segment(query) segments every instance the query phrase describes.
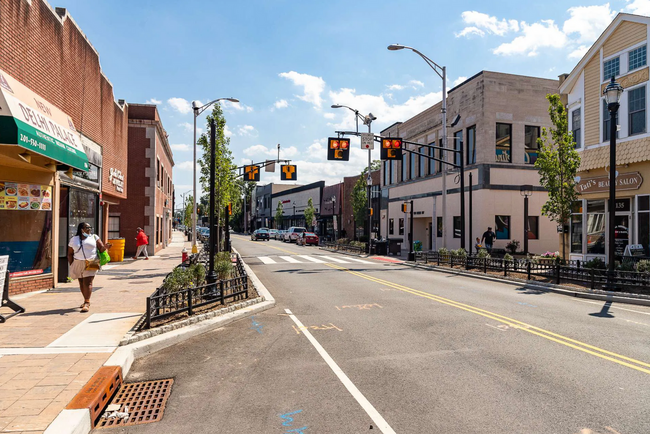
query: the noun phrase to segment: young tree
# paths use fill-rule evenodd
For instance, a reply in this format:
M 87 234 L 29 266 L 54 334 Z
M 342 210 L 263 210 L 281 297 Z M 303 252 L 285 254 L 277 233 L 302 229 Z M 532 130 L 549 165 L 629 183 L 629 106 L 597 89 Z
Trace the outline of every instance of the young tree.
M 539 172 L 540 178 L 540 184 L 548 191 L 548 199 L 541 209 L 542 214 L 564 228 L 570 218 L 573 205 L 579 194 L 576 190 L 576 176 L 580 163 L 580 156 L 576 150 L 572 134 L 568 129 L 567 113 L 559 95 L 546 95 L 549 102 L 549 114 L 553 127 L 548 130 L 544 127 L 542 137 L 537 139 L 540 150 L 535 165 Z M 562 256 L 565 260 L 565 236 L 562 232 Z
M 193 199 L 192 195 L 191 197 L 190 195 L 189 197 L 186 201 L 186 205 L 184 210 L 182 219 L 183 223 L 186 227 L 191 227 L 192 223 L 193 200 Z
M 278 205 L 276 209 L 275 218 L 275 228 L 277 229 L 279 225 L 283 220 L 283 214 L 284 214 L 282 202 L 278 201 Z
M 361 175 L 355 184 L 351 196 L 354 220 L 357 226 L 365 228 L 367 224 L 368 201 L 367 190 L 367 166 L 362 171 Z M 379 170 L 381 166 L 381 160 L 374 160 L 371 164 L 371 171 Z
M 315 213 L 315 209 L 313 205 L 313 199 L 310 197 L 308 201 L 307 207 L 304 212 L 305 222 L 307 228 L 311 227 L 313 231 L 313 225 L 312 225 Z

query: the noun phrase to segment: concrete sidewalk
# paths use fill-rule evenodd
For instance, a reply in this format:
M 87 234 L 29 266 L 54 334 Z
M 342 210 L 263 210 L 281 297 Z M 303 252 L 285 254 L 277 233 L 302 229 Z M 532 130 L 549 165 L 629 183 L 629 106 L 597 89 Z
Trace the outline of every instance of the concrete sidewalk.
M 79 313 L 83 299 L 76 281 L 49 291 L 12 298 L 26 309 L 25 313 L 13 317 L 0 326 L 0 433 L 42 433 L 118 347 L 120 341 L 144 313 L 147 297 L 159 286 L 166 275 L 181 262 L 181 252 L 184 246 L 189 247 L 181 232 L 174 232 L 171 244 L 149 260 L 134 261 L 129 258 L 122 263 L 110 263 L 95 278 L 89 313 Z

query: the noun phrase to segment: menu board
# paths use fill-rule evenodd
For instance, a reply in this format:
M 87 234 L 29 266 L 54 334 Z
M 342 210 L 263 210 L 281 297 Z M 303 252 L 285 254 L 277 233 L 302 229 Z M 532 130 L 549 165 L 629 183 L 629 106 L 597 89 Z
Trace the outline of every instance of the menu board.
M 32 211 L 41 210 L 52 210 L 52 186 L 11 182 L 7 181 L 0 181 L 0 210 Z

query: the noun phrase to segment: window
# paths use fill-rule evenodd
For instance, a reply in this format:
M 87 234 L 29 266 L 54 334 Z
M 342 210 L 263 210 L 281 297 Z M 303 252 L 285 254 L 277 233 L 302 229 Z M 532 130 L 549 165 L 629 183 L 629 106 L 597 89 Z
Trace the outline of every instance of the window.
M 443 236 L 443 218 L 441 217 L 437 217 L 436 219 L 437 237 L 440 238 Z
M 476 125 L 471 127 L 467 128 L 467 142 L 466 163 L 468 165 L 476 163 Z
M 438 149 L 437 155 L 438 153 L 438 159 L 445 161 L 446 161 L 444 153 L 442 149 Z M 438 172 L 442 172 L 443 170 L 443 163 L 444 162 L 440 161 L 438 163 Z M 443 144 L 443 139 L 439 139 L 439 148 L 442 148 Z
M 426 147 L 422 146 L 419 149 L 419 153 L 421 154 L 419 157 L 419 172 L 418 176 L 420 177 L 424 177 L 425 175 L 426 162 L 426 158 L 422 156 L 425 155 L 425 148 Z
M 401 178 L 402 182 L 407 181 L 408 179 L 408 174 L 407 170 L 408 170 L 407 164 L 408 158 L 408 153 L 403 151 L 402 155 L 401 174 Z
M 495 216 L 495 232 L 497 236 L 496 239 L 510 239 L 510 216 Z
M 461 225 L 462 227 L 461 221 L 461 217 L 459 216 L 453 216 L 453 238 L 460 238 L 461 236 Z
M 454 149 L 458 151 L 462 150 L 463 145 L 462 138 L 462 130 L 454 133 Z M 461 162 L 461 157 L 460 153 L 454 153 L 454 164 L 458 166 L 460 166 Z
M 581 148 L 581 109 L 579 108 L 572 112 L 572 135 L 575 145 L 576 150 Z
M 415 179 L 417 176 L 417 153 L 416 155 L 413 151 L 411 154 L 410 152 L 410 179 Z
M 645 109 L 646 101 L 646 86 L 642 86 L 629 91 L 628 96 L 629 135 L 633 135 L 643 133 L 646 131 L 646 107 Z
M 601 200 L 597 201 L 587 201 L 587 225 L 586 229 L 587 249 L 587 254 L 605 254 L 605 200 Z
M 108 223 L 108 239 L 115 239 L 120 238 L 120 217 L 118 216 L 109 216 Z
M 52 253 L 56 254 L 56 247 L 52 248 L 52 210 L 25 210 L 17 211 L 13 208 L 0 210 L 0 232 L 2 236 L 0 240 L 0 255 L 9 255 L 8 269 L 9 273 L 24 272 L 35 274 L 52 273 Z M 74 232 L 69 233 L 71 238 L 76 232 L 77 228 L 75 225 Z M 62 242 L 63 246 L 67 246 L 69 238 Z M 52 191 L 51 187 L 44 191 L 48 191 L 51 197 Z M 65 234 L 65 226 L 62 233 Z M 11 202 L 15 204 L 21 202 Z
M 395 182 L 396 172 L 396 168 L 397 162 L 398 161 L 392 160 L 390 162 L 390 184 L 394 184 Z
M 160 164 L 160 160 L 157 160 L 156 178 L 157 185 L 160 185 L 160 168 L 161 170 Z
M 529 241 L 530 239 L 534 240 L 539 239 L 539 217 L 537 216 L 528 216 L 527 229 L 527 233 Z
M 429 159 L 429 174 L 433 174 L 437 171 L 435 169 L 435 165 L 436 161 L 432 159 Z M 435 148 L 429 148 L 429 150 L 428 155 L 431 157 L 435 157 Z M 435 140 L 434 142 L 430 143 L 429 142 L 429 146 L 435 146 Z
M 511 163 L 511 124 L 496 123 L 496 155 L 495 162 L 504 162 Z
M 400 218 L 399 221 L 399 235 L 404 235 L 404 218 Z
M 646 65 L 647 61 L 646 56 L 646 46 L 642 46 L 629 52 L 629 71 L 639 68 Z
M 637 196 L 638 204 L 638 243 L 642 245 L 644 249 L 644 255 L 648 256 L 650 253 L 650 196 Z
M 389 220 L 389 235 L 393 235 L 394 233 L 394 219 L 392 218 L 390 219 Z
M 583 214 L 582 201 L 580 200 L 575 202 L 574 203 L 572 213 L 570 221 L 570 249 L 571 253 L 583 253 Z
M 610 140 L 610 113 L 607 107 L 607 103 L 603 98 L 603 141 L 606 142 Z M 617 123 L 617 121 L 618 111 L 616 115 L 615 123 Z M 618 131 L 617 133 L 617 139 L 618 137 Z
M 603 77 L 604 81 L 610 81 L 611 77 L 615 77 L 619 75 L 619 57 L 617 57 L 604 62 L 603 67 Z
M 536 126 L 525 126 L 525 164 L 534 164 L 538 156 L 539 148 L 537 140 L 540 136 L 540 127 Z

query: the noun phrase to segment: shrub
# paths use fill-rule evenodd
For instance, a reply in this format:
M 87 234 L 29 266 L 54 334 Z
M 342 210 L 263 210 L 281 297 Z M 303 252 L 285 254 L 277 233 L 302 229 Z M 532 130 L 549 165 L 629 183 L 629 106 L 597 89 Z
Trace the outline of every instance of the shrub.
M 512 262 L 514 261 L 514 257 L 511 254 L 507 253 L 506 253 L 503 258 L 503 260 L 508 262 Z
M 636 271 L 639 272 L 649 273 L 650 271 L 650 261 L 648 260 L 641 260 L 637 263 L 636 267 Z
M 491 256 L 486 249 L 480 249 L 477 254 L 477 257 L 480 258 L 491 258 Z
M 513 254 L 519 249 L 520 243 L 519 241 L 513 239 L 508 243 L 506 245 L 505 249 L 509 252 Z
M 617 261 L 616 262 L 616 270 L 621 271 L 626 271 L 630 272 L 635 271 L 634 267 L 634 263 L 630 261 L 625 261 L 621 263 Z
M 599 269 L 603 270 L 607 268 L 607 267 L 604 261 L 600 258 L 594 258 L 584 263 L 584 267 L 586 268 L 595 269 Z
M 442 247 L 438 249 L 438 254 L 441 255 L 448 255 L 450 253 L 448 249 L 444 247 Z
M 204 285 L 205 283 L 206 270 L 204 265 L 200 263 L 192 265 L 187 269 L 190 274 L 194 285 L 196 287 Z
M 189 268 L 178 267 L 173 270 L 165 279 L 160 287 L 164 292 L 169 293 L 173 293 L 185 289 L 195 286 L 194 285 L 193 275 Z
M 232 276 L 234 269 L 231 258 L 230 252 L 219 252 L 215 257 L 215 264 L 214 266 L 218 279 L 223 280 L 229 279 Z
M 346 238 L 339 238 L 336 242 L 337 244 L 342 245 L 346 245 L 350 243 L 350 239 Z
M 467 257 L 467 253 L 463 248 L 459 248 L 461 249 L 453 250 L 450 252 L 452 256 L 456 257 L 465 258 Z

